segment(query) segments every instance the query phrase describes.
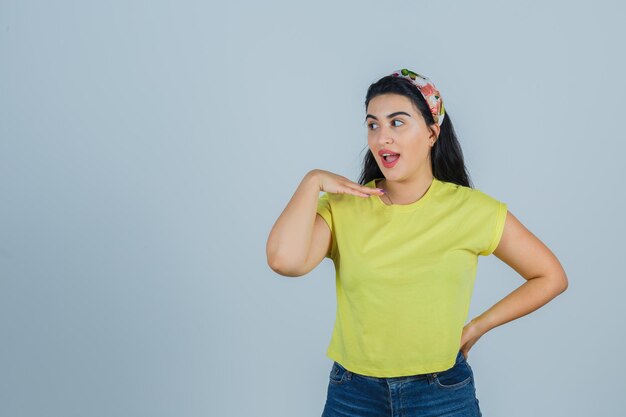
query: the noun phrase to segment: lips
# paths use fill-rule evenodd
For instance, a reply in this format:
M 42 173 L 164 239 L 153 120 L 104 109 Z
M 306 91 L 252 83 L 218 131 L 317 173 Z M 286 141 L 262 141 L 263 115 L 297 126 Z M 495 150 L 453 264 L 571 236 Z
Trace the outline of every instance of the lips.
M 385 148 L 378 151 L 378 155 L 380 156 L 382 163 L 386 168 L 391 168 L 395 166 L 399 159 L 400 158 L 400 154 L 392 150 Z M 383 156 L 387 154 L 389 155 L 387 156 Z
M 385 148 L 382 149 L 378 151 L 378 154 L 382 159 L 383 155 L 384 154 L 390 154 L 399 155 L 399 153 L 389 149 Z

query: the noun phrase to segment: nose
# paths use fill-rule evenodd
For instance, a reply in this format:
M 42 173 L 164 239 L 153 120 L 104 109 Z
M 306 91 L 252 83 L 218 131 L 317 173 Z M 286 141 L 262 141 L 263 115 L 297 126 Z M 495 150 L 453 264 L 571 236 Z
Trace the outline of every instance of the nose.
M 381 148 L 388 144 L 393 143 L 394 139 L 391 136 L 387 135 L 379 135 L 378 140 L 378 144 L 379 144 Z
M 385 144 L 393 142 L 394 140 L 392 136 L 391 131 L 385 126 L 380 126 L 378 130 L 376 134 L 377 134 L 377 142 L 380 144 Z

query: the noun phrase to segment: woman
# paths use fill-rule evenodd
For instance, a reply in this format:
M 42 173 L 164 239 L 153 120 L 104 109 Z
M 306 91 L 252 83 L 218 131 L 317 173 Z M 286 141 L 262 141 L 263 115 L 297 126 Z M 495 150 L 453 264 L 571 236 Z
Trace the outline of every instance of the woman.
M 271 231 L 267 243 L 268 264 L 277 273 L 292 277 L 306 275 L 326 257 L 334 262 L 336 273 L 337 309 L 335 324 L 327 356 L 333 360 L 323 416 L 481 416 L 472 370 L 467 360 L 470 348 L 489 330 L 534 311 L 564 291 L 568 284 L 566 274 L 556 256 L 508 210 L 506 204 L 470 186 L 461 149 L 439 91 L 428 78 L 407 69 L 400 69 L 369 86 L 365 102 L 369 148 L 358 184 L 341 175 L 317 169 L 307 173 Z M 492 253 L 517 272 L 527 281 L 492 307 L 466 324 L 479 255 L 487 256 Z

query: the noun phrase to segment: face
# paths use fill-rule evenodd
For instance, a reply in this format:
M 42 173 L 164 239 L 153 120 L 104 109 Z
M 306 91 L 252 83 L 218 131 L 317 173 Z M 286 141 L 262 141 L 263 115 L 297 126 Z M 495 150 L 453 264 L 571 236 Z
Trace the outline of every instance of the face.
M 429 128 L 421 114 L 414 106 L 410 99 L 402 95 L 394 94 L 384 94 L 371 99 L 367 108 L 366 123 L 368 135 L 368 145 L 386 179 L 391 180 L 413 179 L 425 174 L 432 175 L 430 158 L 431 142 L 437 139 L 439 132 L 439 127 L 436 123 Z M 386 162 L 379 150 L 387 149 L 393 153 L 400 154 L 396 162 Z

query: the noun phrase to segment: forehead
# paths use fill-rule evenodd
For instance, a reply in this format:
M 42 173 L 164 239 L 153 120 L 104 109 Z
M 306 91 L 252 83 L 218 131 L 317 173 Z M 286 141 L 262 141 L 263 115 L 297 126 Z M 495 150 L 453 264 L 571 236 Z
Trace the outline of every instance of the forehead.
M 372 98 L 368 104 L 367 112 L 378 117 L 384 117 L 388 114 L 397 111 L 404 111 L 416 117 L 419 113 L 409 98 L 405 96 L 397 94 L 383 94 Z

